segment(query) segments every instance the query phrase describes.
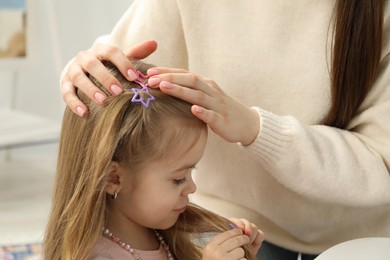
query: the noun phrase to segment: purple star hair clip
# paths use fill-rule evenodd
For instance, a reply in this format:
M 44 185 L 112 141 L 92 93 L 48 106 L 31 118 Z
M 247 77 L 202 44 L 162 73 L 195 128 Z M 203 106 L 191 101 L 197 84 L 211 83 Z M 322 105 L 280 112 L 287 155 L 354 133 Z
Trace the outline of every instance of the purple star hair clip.
M 139 71 L 137 71 L 138 77 L 139 77 L 137 80 L 133 81 L 142 87 L 140 88 L 132 88 L 134 95 L 131 101 L 134 103 L 140 103 L 145 106 L 144 107 L 148 108 L 150 103 L 150 101 L 155 100 L 155 98 L 151 93 L 150 95 L 148 84 L 143 81 L 149 77 L 143 74 Z M 140 92 L 144 92 L 148 95 L 147 96 L 146 98 L 143 98 L 140 94 Z

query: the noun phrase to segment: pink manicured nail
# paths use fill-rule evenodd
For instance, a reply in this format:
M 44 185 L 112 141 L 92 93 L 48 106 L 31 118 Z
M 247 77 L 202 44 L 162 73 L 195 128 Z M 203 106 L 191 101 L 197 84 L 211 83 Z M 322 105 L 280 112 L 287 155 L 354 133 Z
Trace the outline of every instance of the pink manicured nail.
M 156 75 L 160 72 L 156 69 L 150 68 L 152 69 L 148 69 L 147 71 L 147 75 L 151 76 Z
M 135 80 L 139 77 L 138 76 L 133 70 L 129 69 L 127 72 L 128 76 L 132 82 L 133 81 Z
M 158 77 L 152 77 L 154 78 L 149 78 L 148 82 L 150 86 L 154 86 L 159 84 L 161 81 L 162 80 Z
M 76 109 L 78 114 L 83 117 L 85 115 L 86 111 L 81 107 L 77 107 L 77 109 Z
M 94 96 L 95 96 L 95 98 L 99 103 L 103 103 L 106 99 L 106 96 L 99 92 L 96 92 Z
M 114 84 L 111 86 L 111 88 L 112 92 L 116 95 L 120 95 L 118 94 L 122 93 L 122 89 L 118 86 Z
M 173 86 L 170 82 L 164 81 L 162 81 L 160 85 L 162 87 L 168 89 L 172 89 L 173 87 Z

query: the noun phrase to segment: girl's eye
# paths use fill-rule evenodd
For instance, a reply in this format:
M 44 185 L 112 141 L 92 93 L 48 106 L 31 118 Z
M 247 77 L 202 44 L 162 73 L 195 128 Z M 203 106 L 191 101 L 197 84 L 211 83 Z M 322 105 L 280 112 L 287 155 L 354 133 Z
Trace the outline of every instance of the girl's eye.
M 193 167 L 183 170 L 183 175 L 184 173 L 185 177 L 178 179 L 174 179 L 173 181 L 175 185 L 179 185 L 184 184 L 187 180 L 187 178 L 190 178 L 191 180 L 191 176 L 192 172 L 195 168 L 196 167 Z
M 185 178 L 187 177 L 184 177 L 180 179 L 175 179 L 174 182 L 177 186 L 178 185 L 185 183 L 187 179 Z

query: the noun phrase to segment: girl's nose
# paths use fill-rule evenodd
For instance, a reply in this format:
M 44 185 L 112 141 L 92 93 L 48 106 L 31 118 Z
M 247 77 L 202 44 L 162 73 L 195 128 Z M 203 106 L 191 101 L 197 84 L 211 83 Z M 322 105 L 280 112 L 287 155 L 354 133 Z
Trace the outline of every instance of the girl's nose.
M 186 196 L 195 192 L 197 188 L 196 185 L 193 180 L 192 178 L 193 177 L 189 178 L 186 184 L 185 190 L 184 188 L 183 191 L 183 195 Z

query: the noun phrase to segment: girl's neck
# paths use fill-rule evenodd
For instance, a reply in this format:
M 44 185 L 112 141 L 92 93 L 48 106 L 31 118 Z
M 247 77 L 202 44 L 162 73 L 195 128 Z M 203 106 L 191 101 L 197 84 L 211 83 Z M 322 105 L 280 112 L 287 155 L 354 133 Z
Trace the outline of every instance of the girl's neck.
M 153 230 L 146 227 L 141 226 L 133 222 L 126 218 L 121 218 L 110 216 L 107 219 L 106 227 L 114 234 L 121 239 L 121 241 L 127 244 L 130 244 L 132 248 L 140 250 L 148 251 L 157 250 L 159 247 L 159 242 L 156 238 L 156 236 Z

